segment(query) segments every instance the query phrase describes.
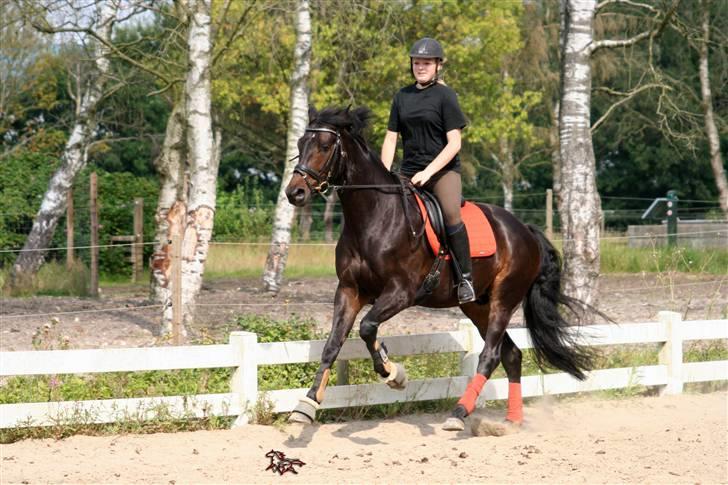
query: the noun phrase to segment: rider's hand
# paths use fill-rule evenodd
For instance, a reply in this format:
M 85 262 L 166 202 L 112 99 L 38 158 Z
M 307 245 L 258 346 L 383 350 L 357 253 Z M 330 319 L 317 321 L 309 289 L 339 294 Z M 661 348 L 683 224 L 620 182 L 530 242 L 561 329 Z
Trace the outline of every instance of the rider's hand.
M 431 177 L 431 175 L 426 169 L 417 173 L 412 177 L 411 181 L 413 185 L 418 186 L 422 186 L 426 184 Z

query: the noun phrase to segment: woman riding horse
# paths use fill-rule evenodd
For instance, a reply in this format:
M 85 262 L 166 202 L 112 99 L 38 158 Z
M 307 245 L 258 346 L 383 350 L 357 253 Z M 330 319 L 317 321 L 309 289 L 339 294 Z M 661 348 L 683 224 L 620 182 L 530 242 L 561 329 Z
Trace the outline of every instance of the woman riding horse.
M 391 108 L 388 126 L 381 152 L 382 161 L 389 170 L 393 162 L 399 132 L 403 136 L 403 158 L 400 171 L 416 186 L 426 188 L 438 198 L 444 216 L 449 246 L 454 264 L 459 265 L 458 301 L 461 305 L 475 300 L 472 278 L 472 267 L 467 229 L 461 218 L 462 187 L 458 154 L 461 144 L 461 131 L 467 123 L 460 108 L 455 92 L 438 78 L 445 59 L 444 51 L 439 42 L 431 38 L 424 38 L 417 41 L 410 50 L 410 71 L 416 82 L 403 88 L 395 95 Z
M 406 382 L 404 368 L 388 359 L 386 346 L 376 338 L 379 325 L 412 305 L 440 308 L 458 306 L 457 290 L 452 286 L 451 266 L 445 265 L 439 284 L 428 296 L 416 301 L 418 291 L 435 260 L 422 235 L 422 220 L 411 187 L 392 174 L 361 137 L 370 113 L 364 107 L 351 110 L 329 108 L 319 113 L 311 111 L 309 125 L 298 143 L 300 160 L 286 189 L 288 200 L 296 206 L 304 206 L 314 194 L 333 186 L 338 190 L 345 222 L 336 249 L 336 269 L 339 282 L 335 293 L 333 322 L 312 387 L 290 415 L 290 421 L 311 423 L 324 397 L 332 366 L 361 309 L 367 304 L 373 305 L 360 323 L 359 333 L 371 355 L 375 370 L 392 388 L 403 389 Z M 503 363 L 509 382 L 507 421 L 518 424 L 522 421 L 521 376 L 521 353 L 505 330 L 514 311 L 523 301 L 524 315 L 539 366 L 547 364 L 582 379 L 590 365 L 590 355 L 572 342 L 567 322 L 559 310 L 563 302 L 569 307 L 574 302 L 560 292 L 561 265 L 557 252 L 539 229 L 524 225 L 509 212 L 496 206 L 477 204 L 491 223 L 498 248 L 494 255 L 473 261 L 473 280 L 476 300 L 459 306 L 476 326 L 485 343 L 479 358 L 476 372 L 444 427 L 451 430 L 464 429 L 464 417 L 472 413 L 483 386 L 499 363 Z

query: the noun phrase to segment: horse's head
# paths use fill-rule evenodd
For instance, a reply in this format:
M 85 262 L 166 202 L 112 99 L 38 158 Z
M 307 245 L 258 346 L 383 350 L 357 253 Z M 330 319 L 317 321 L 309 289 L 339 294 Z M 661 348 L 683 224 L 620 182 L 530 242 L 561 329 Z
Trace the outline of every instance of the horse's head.
M 360 136 L 360 132 L 366 126 L 370 111 L 366 108 L 357 108 L 353 110 L 346 108 L 328 108 L 318 112 L 313 107 L 309 111 L 309 123 L 303 136 L 298 140 L 299 162 L 294 169 L 293 175 L 285 191 L 290 204 L 302 206 L 308 202 L 313 192 L 325 193 L 331 185 L 341 183 L 345 175 L 346 167 L 347 151 L 350 147 L 351 135 Z

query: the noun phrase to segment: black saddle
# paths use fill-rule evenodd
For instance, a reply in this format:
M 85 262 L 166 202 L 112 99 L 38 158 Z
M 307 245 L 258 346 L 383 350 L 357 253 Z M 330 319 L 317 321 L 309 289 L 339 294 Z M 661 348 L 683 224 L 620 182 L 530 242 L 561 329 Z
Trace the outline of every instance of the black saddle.
M 416 189 L 418 194 L 422 200 L 426 210 L 427 216 L 440 243 L 442 250 L 447 250 L 447 235 L 445 222 L 439 202 L 434 194 L 424 189 L 417 187 Z

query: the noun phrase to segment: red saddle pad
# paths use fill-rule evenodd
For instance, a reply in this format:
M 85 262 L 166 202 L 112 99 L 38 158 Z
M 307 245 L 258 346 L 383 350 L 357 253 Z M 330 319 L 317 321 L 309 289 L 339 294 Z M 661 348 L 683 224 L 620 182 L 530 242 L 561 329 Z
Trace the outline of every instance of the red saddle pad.
M 496 242 L 492 228 L 488 220 L 482 210 L 476 205 L 467 201 L 461 209 L 461 217 L 467 228 L 471 254 L 471 258 L 487 257 L 493 255 L 496 250 Z M 440 243 L 432 226 L 423 202 L 417 194 L 415 194 L 423 218 L 426 224 L 425 233 L 429 244 L 434 254 L 438 254 L 440 247 Z

